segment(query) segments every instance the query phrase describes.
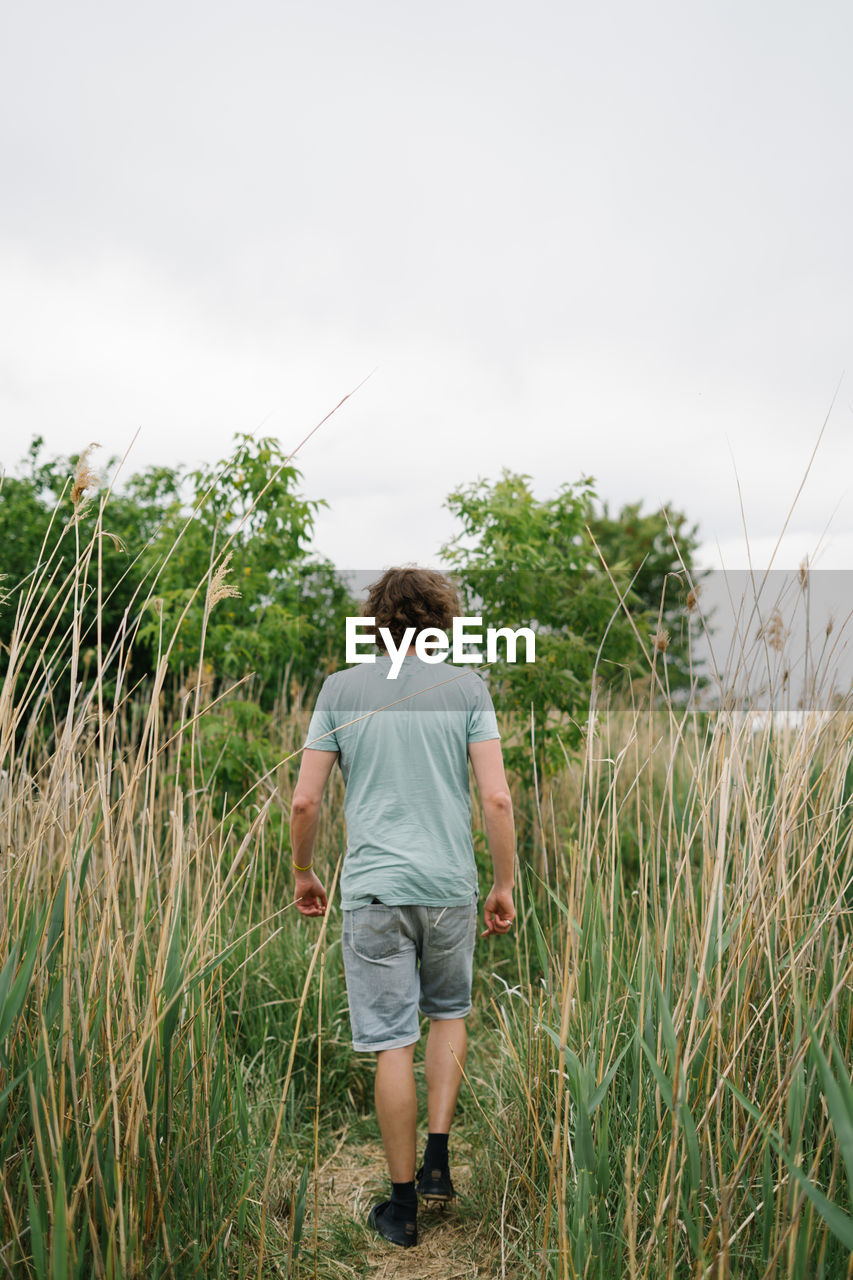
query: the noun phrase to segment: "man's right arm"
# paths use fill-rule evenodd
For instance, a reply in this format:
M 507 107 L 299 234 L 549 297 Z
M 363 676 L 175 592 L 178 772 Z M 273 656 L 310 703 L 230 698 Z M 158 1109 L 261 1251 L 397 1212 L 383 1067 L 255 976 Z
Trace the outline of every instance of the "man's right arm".
M 494 869 L 494 884 L 484 903 L 485 935 L 508 932 L 515 917 L 513 894 L 515 863 L 515 836 L 512 801 L 505 775 L 500 740 L 492 739 L 485 741 L 468 743 L 468 751 L 483 808 L 486 833 Z
M 321 802 L 325 787 L 338 756 L 337 752 L 306 748 L 303 752 L 299 774 L 291 805 L 290 831 L 293 866 L 296 885 L 295 898 L 298 912 L 306 916 L 324 915 L 327 907 L 326 889 L 313 871 L 313 853 Z

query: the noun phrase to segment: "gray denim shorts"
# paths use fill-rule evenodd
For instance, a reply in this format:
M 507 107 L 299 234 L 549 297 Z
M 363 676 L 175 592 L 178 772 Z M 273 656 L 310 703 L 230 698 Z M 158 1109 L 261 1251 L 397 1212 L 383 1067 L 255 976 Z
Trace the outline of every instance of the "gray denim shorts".
M 470 1010 L 473 956 L 477 925 L 477 895 L 468 905 L 446 907 L 369 905 L 343 913 L 342 944 L 354 1050 L 372 1052 L 411 1045 L 420 1038 L 418 1012 L 432 1019 L 464 1018 Z

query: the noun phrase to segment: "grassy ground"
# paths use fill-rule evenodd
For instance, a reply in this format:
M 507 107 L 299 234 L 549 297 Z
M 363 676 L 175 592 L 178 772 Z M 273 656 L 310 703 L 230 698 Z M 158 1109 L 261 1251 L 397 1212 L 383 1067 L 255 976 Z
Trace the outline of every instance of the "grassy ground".
M 419 1217 L 419 1244 L 416 1249 L 402 1250 L 381 1240 L 364 1222 L 372 1204 L 388 1195 L 388 1175 L 378 1131 L 374 1119 L 356 1118 L 325 1137 L 316 1183 L 312 1180 L 307 1198 L 298 1273 L 307 1277 L 315 1274 L 324 1278 L 361 1277 L 468 1277 L 501 1275 L 499 1244 L 491 1230 L 490 1215 L 481 1200 L 482 1171 L 476 1167 L 483 1157 L 481 1136 L 475 1118 L 463 1109 L 453 1137 L 453 1173 L 458 1199 L 447 1209 L 421 1209 Z M 290 1236 L 289 1221 L 280 1223 L 284 1240 Z

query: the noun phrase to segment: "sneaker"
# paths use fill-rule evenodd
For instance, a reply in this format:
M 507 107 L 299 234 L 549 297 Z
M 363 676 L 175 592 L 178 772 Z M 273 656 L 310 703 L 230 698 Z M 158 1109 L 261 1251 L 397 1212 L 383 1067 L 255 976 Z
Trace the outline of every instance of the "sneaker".
M 369 1226 L 374 1229 L 387 1240 L 402 1247 L 411 1247 L 417 1244 L 417 1221 L 400 1221 L 386 1213 L 392 1202 L 388 1200 L 376 1204 L 370 1210 L 367 1221 Z
M 451 1201 L 456 1195 L 448 1168 L 435 1168 L 426 1173 L 423 1166 L 416 1172 L 416 1188 L 418 1193 L 423 1200 L 435 1204 L 445 1204 Z

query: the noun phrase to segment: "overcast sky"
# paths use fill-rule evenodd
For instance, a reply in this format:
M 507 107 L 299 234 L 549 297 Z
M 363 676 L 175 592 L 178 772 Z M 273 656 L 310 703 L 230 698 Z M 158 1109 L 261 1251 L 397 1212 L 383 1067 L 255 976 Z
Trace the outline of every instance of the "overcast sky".
M 212 462 L 227 453 L 235 430 L 273 434 L 291 449 L 344 394 L 371 377 L 300 453 L 304 493 L 332 504 L 317 524 L 317 545 L 343 568 L 433 561 L 454 527 L 442 504 L 450 489 L 507 467 L 530 474 L 539 497 L 588 474 L 608 503 L 672 501 L 699 524 L 706 563 L 745 564 L 737 476 L 755 562 L 767 564 L 827 414 L 826 432 L 774 566 L 853 567 L 853 8 L 848 1 L 558 4 L 457 0 L 430 3 L 151 2 L 144 4 L 8 5 L 0 66 L 3 197 L 0 203 L 0 394 L 3 464 L 13 466 L 37 431 L 53 452 L 76 452 L 91 440 L 122 454 L 138 430 L 129 465 Z

